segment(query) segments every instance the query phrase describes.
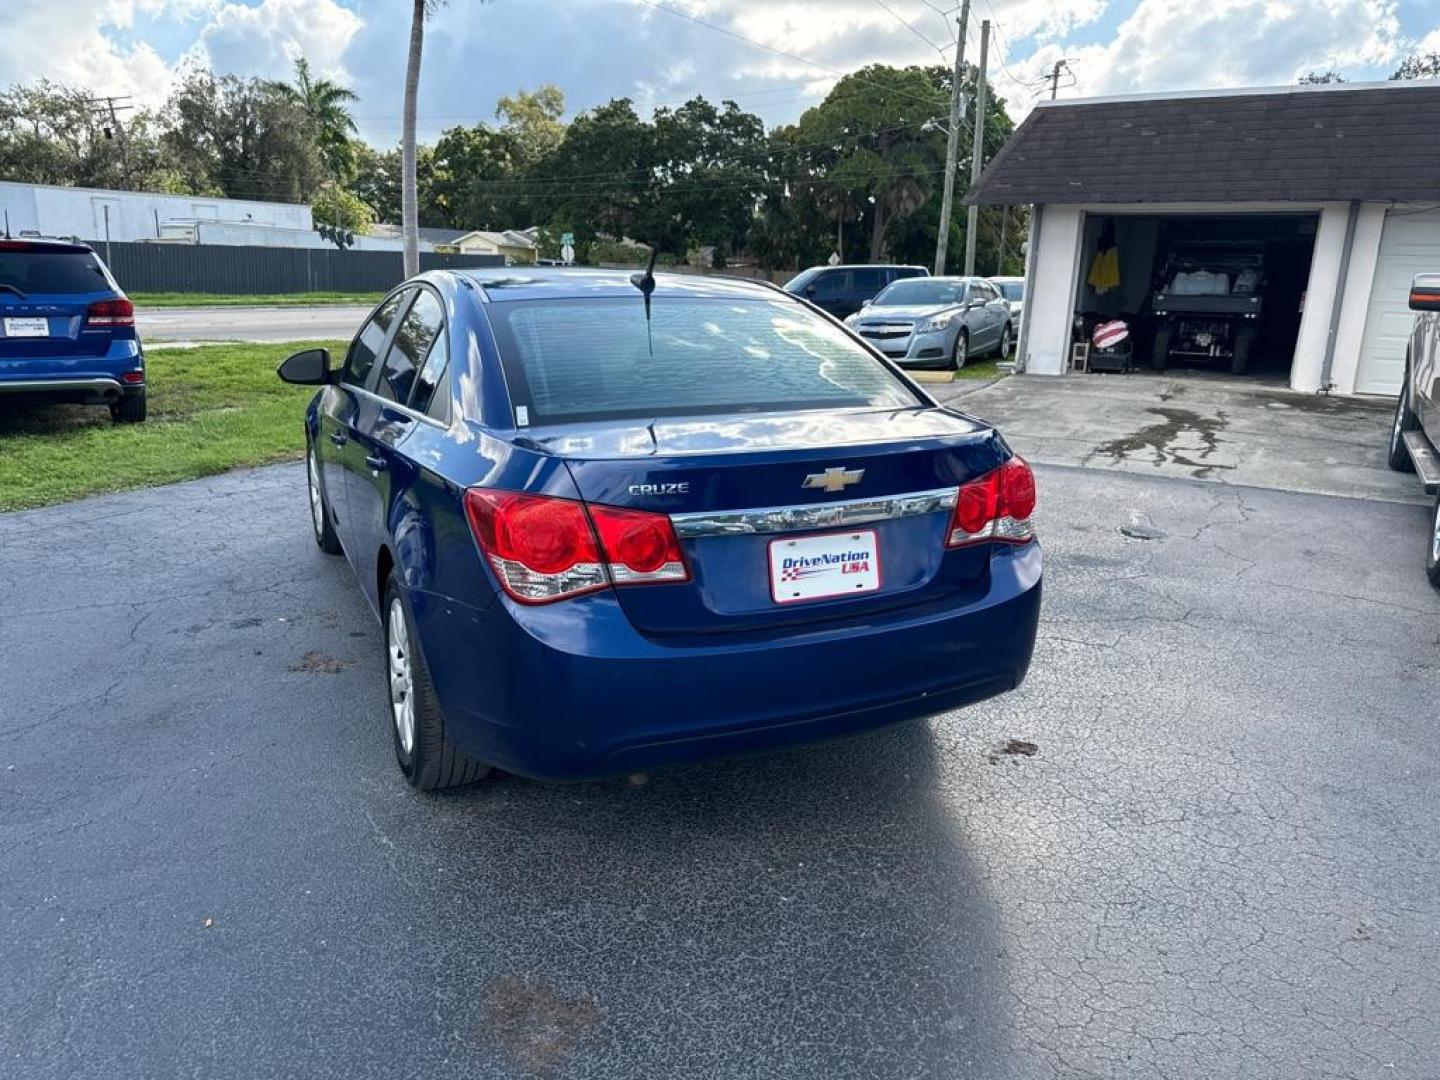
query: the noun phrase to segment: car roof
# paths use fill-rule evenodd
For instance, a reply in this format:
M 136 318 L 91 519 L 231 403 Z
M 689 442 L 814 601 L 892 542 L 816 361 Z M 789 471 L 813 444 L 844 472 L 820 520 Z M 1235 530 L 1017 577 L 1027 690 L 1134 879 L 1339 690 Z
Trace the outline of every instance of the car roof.
M 986 279 L 993 282 L 1012 283 L 1023 283 L 1025 278 L 1017 276 L 993 276 Z
M 822 271 L 829 270 L 866 269 L 892 269 L 925 270 L 928 268 L 914 264 L 866 263 L 862 264 L 837 264 L 832 266 L 827 264 L 819 264 L 806 269 Z
M 22 250 L 39 247 L 81 253 L 93 252 L 94 248 L 82 241 L 49 237 L 12 236 L 8 237 L 0 236 L 0 250 Z
M 517 267 L 471 268 L 454 271 L 479 286 L 485 298 L 491 302 L 589 297 L 638 297 L 642 294 L 631 279 L 644 271 L 636 269 Z M 678 295 L 697 297 L 740 299 L 775 299 L 786 297 L 778 288 L 767 283 L 732 277 L 662 272 L 654 273 L 655 285 L 653 296 Z

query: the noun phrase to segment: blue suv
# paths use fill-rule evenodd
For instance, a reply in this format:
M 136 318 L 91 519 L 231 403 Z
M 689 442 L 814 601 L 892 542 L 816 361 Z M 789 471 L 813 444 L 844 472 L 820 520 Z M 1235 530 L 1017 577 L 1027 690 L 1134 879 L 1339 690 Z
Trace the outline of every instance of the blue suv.
M 146 418 L 146 381 L 143 352 L 135 327 L 134 308 L 94 250 L 85 244 L 35 239 L 0 239 L 0 399 L 16 396 L 43 403 L 106 404 L 115 422 L 136 423 Z

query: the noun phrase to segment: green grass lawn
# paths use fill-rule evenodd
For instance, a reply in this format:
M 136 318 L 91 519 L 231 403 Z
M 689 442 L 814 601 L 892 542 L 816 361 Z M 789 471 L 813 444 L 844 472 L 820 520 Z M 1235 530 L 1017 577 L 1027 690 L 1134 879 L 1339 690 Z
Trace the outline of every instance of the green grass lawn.
M 382 293 L 349 293 L 323 292 L 275 294 L 144 293 L 127 294 L 138 308 L 229 306 L 348 305 L 374 305 L 383 297 Z
M 343 342 L 214 345 L 187 349 L 154 350 L 146 357 L 149 383 L 149 420 L 139 425 L 114 425 L 105 407 L 25 406 L 15 402 L 0 405 L 0 511 L 64 502 L 84 496 L 207 476 L 238 467 L 296 458 L 303 454 L 303 411 L 314 388 L 290 386 L 279 381 L 274 369 L 285 356 L 314 344 L 329 347 L 334 356 L 343 352 Z
M 955 376 L 960 379 L 989 379 L 998 378 L 1002 373 L 999 369 L 995 360 L 969 362 Z

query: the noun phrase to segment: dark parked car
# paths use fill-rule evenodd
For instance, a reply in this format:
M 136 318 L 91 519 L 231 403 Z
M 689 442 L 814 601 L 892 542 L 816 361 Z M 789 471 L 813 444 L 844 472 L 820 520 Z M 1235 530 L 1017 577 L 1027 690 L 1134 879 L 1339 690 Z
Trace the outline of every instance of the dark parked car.
M 991 426 L 938 405 L 844 329 L 776 288 L 721 278 L 529 269 L 434 271 L 401 285 L 374 309 L 336 371 L 323 349 L 295 354 L 280 367 L 282 379 L 321 386 L 306 412 L 307 476 L 314 535 L 322 551 L 346 554 L 382 624 L 394 747 L 402 771 L 425 790 L 478 779 L 491 765 L 542 779 L 620 774 L 672 762 L 804 742 L 947 711 L 1016 688 L 1030 664 L 1041 598 L 1041 553 L 1032 526 L 1034 475 Z
M 835 266 L 817 266 L 806 269 L 784 284 L 784 290 L 794 295 L 801 296 L 840 319 L 859 311 L 865 301 L 872 299 L 891 283 L 902 278 L 928 276 L 928 270 L 920 266 L 886 265 L 839 265 Z
M 1419 275 L 1413 280 L 1408 305 L 1417 313 L 1405 360 L 1405 373 L 1397 404 L 1388 450 L 1389 465 L 1396 470 L 1417 473 L 1427 493 L 1436 495 L 1426 547 L 1425 567 L 1430 583 L 1440 589 L 1440 452 L 1436 452 L 1440 444 L 1440 273 Z
M 84 244 L 32 239 L 0 239 L 0 397 L 47 403 L 107 404 L 116 422 L 140 422 L 146 417 L 146 389 L 143 351 L 135 328 L 133 307 L 94 250 Z

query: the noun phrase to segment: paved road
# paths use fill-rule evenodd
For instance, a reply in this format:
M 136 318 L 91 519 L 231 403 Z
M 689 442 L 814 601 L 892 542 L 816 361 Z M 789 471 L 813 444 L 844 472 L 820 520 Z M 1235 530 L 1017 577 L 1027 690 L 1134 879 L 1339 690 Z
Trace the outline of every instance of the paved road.
M 350 339 L 370 312 L 369 306 L 315 305 L 311 306 L 158 308 L 142 309 L 136 314 L 142 338 L 147 341 L 234 341 L 279 342 L 305 340 Z
M 437 798 L 410 793 L 390 761 L 377 631 L 346 568 L 310 546 L 299 467 L 285 466 L 0 518 L 0 655 L 5 656 L 0 722 L 0 1076 L 20 1078 L 579 1077 L 1186 1077 L 1434 1077 L 1440 1036 L 1440 752 L 1435 739 L 1439 597 L 1423 584 L 1418 561 L 1424 509 L 1075 469 L 1040 468 L 1042 533 L 1050 555 L 1042 636 L 1029 682 L 1017 694 L 959 714 L 820 748 L 609 783 L 549 787 L 508 778 Z M 998 752 L 1011 737 L 1039 744 L 1033 758 Z M 1142 542 L 1116 531 L 1136 521 L 1165 534 Z

